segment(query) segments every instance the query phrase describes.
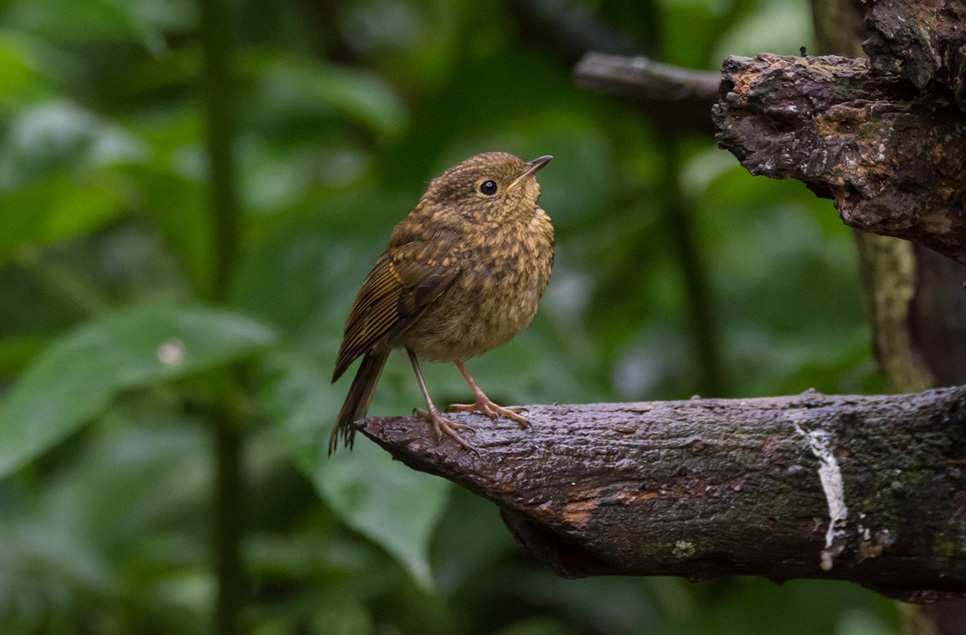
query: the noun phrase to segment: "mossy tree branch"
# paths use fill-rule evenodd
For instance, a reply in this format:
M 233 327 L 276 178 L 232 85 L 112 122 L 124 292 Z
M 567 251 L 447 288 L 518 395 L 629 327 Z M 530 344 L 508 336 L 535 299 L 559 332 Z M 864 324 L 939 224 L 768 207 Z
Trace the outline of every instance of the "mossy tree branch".
M 562 575 L 679 575 L 694 580 L 726 575 L 761 575 L 777 581 L 799 578 L 846 579 L 905 600 L 926 601 L 966 594 L 966 473 L 966 386 L 906 395 L 882 396 L 828 396 L 813 392 L 794 397 L 582 405 L 532 406 L 530 428 L 522 430 L 512 421 L 454 414 L 454 420 L 473 427 L 464 436 L 476 451 L 466 452 L 449 439 L 437 440 L 424 420 L 408 416 L 366 420 L 360 430 L 410 467 L 447 478 L 498 504 L 509 527 L 528 551 Z

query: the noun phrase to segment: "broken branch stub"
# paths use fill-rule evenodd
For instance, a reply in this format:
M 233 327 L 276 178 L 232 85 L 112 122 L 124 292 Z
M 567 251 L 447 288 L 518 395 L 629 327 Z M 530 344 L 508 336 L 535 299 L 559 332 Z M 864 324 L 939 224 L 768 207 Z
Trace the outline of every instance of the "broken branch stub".
M 464 451 L 449 439 L 437 440 L 424 420 L 412 417 L 374 418 L 363 422 L 360 430 L 409 466 L 452 480 L 498 504 L 509 527 L 528 551 L 562 575 L 677 575 L 694 580 L 725 575 L 757 575 L 780 581 L 797 578 L 845 579 L 905 600 L 926 601 L 966 594 L 966 475 L 966 388 L 958 387 L 908 395 L 876 396 L 826 396 L 811 391 L 796 397 L 531 407 L 527 430 L 506 419 L 490 420 L 479 415 L 453 414 L 454 420 L 472 427 L 464 436 L 476 451 Z
M 730 57 L 723 63 L 719 102 L 713 108 L 719 146 L 732 152 L 750 173 L 775 178 L 793 178 L 802 181 L 820 196 L 832 198 L 844 222 L 853 227 L 918 242 L 966 265 L 966 152 L 966 116 L 953 104 L 945 87 L 935 84 L 921 91 L 899 75 L 874 71 L 867 61 L 830 56 L 796 57 L 760 54 L 753 58 Z

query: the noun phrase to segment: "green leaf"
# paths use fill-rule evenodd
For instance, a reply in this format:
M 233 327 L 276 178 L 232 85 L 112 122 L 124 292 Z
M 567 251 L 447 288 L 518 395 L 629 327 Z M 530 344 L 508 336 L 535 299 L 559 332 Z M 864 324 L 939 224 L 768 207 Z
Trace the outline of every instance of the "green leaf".
M 192 5 L 181 0 L 89 0 L 79 3 L 68 0 L 48 0 L 40 1 L 13 2 L 6 17 L 10 23 L 38 32 L 49 39 L 67 42 L 105 41 L 113 43 L 119 40 L 135 42 L 154 55 L 161 55 L 166 49 L 163 28 L 189 25 L 196 19 Z
M 351 453 L 342 451 L 317 463 L 313 478 L 323 496 L 336 513 L 350 526 L 383 547 L 406 567 L 419 585 L 429 593 L 433 590 L 433 580 L 428 557 L 429 544 L 448 497 L 449 485 L 445 480 L 415 471 L 391 459 L 383 450 L 364 439 Z
M 196 293 L 202 296 L 210 292 L 213 276 L 213 257 L 209 247 L 212 243 L 211 233 L 210 210 L 206 203 L 204 185 L 201 181 L 192 179 L 178 173 L 169 166 L 161 166 L 156 163 L 151 165 L 136 165 L 128 167 L 128 173 L 136 180 L 141 191 L 144 212 L 157 224 L 166 242 L 176 254 Z
M 130 211 L 134 186 L 118 169 L 122 166 L 143 161 L 148 151 L 142 140 L 122 127 L 71 101 L 59 98 L 46 100 L 25 109 L 10 121 L 0 148 L 0 261 L 8 258 L 25 244 L 55 243 L 89 233 L 108 224 Z
M 52 243 L 91 231 L 118 217 L 125 211 L 122 201 L 110 190 L 95 183 L 77 183 L 67 174 L 57 174 L 35 184 L 0 197 L 0 260 L 5 259 L 24 243 Z
M 218 366 L 258 352 L 273 341 L 275 333 L 260 324 L 236 314 L 199 308 L 141 307 L 125 313 L 113 315 L 82 327 L 52 343 L 29 367 L 0 407 L 0 478 L 9 475 L 75 431 L 105 408 L 117 392 L 176 378 Z
M 268 401 L 276 412 L 275 419 L 283 425 L 297 463 L 329 505 L 342 521 L 383 548 L 405 567 L 416 582 L 428 592 L 434 587 L 428 554 L 431 539 L 447 501 L 450 484 L 445 480 L 417 472 L 393 460 L 383 451 L 358 434 L 353 452 L 342 450 L 327 457 L 327 439 L 347 386 L 332 386 L 316 361 L 298 356 L 274 355 L 268 363 L 278 366 L 276 377 L 269 387 Z
M 29 51 L 25 51 L 24 40 L 28 39 L 6 31 L 0 31 L 0 101 L 6 101 L 18 96 L 38 80 L 38 74 L 35 68 L 35 63 Z

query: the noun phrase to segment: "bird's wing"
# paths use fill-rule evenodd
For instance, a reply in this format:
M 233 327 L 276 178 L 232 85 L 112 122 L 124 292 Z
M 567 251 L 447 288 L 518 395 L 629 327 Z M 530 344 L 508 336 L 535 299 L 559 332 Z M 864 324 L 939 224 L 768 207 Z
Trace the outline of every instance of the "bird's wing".
M 422 314 L 452 283 L 460 272 L 459 260 L 451 253 L 439 253 L 438 242 L 412 242 L 393 247 L 378 258 L 373 269 L 366 278 L 350 312 L 336 364 L 333 382 L 341 376 L 354 359 L 381 344 L 389 344 L 413 324 Z

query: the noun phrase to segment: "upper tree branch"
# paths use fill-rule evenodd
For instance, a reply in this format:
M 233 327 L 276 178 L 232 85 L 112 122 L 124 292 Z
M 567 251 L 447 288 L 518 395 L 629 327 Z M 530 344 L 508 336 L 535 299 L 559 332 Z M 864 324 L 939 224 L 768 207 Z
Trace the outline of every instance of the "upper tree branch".
M 724 61 L 720 103 L 714 107 L 718 144 L 734 153 L 744 167 L 754 174 L 801 180 L 820 195 L 833 198 L 844 222 L 851 226 L 918 242 L 966 264 L 966 152 L 966 117 L 946 97 L 945 89 L 938 85 L 921 92 L 897 75 L 872 71 L 867 61 L 835 57 L 784 57 L 762 53 L 753 59 L 732 57 Z
M 871 62 L 834 57 L 802 58 L 760 55 L 752 59 L 731 57 L 724 61 L 720 103 L 713 109 L 719 145 L 732 151 L 750 172 L 778 178 L 799 178 L 819 195 L 832 198 L 845 224 L 879 234 L 902 237 L 932 248 L 960 262 L 966 263 L 966 156 L 963 150 L 966 135 L 966 5 L 962 0 L 865 0 L 865 29 L 868 35 L 862 45 Z
M 464 434 L 476 452 L 466 452 L 448 438 L 437 440 L 424 420 L 410 417 L 369 419 L 361 431 L 409 466 L 453 480 L 499 505 L 511 530 L 534 555 L 567 577 L 603 574 L 680 575 L 695 579 L 737 574 L 761 575 L 779 581 L 795 578 L 848 579 L 893 596 L 922 601 L 966 593 L 966 475 L 966 387 L 909 395 L 887 396 L 827 396 L 811 392 L 796 397 L 531 407 L 528 430 L 502 418 L 492 421 L 478 415 L 451 415 L 474 428 Z
M 583 57 L 574 69 L 575 82 L 580 86 L 601 92 L 644 100 L 671 102 L 683 100 L 695 100 L 703 102 L 708 106 L 716 100 L 720 81 L 720 73 L 690 70 L 654 61 L 645 57 L 624 57 L 594 52 L 590 52 Z
M 679 132 L 690 131 L 709 133 L 714 131 L 709 115 L 709 109 L 717 97 L 720 74 L 711 72 L 686 69 L 658 62 L 642 56 L 626 57 L 589 51 L 574 68 L 574 80 L 579 86 L 600 92 L 630 98 L 643 109 L 646 115 L 660 125 Z
M 719 145 L 733 152 L 750 172 L 777 178 L 800 179 L 821 196 L 832 198 L 846 225 L 915 241 L 966 264 L 966 142 L 966 4 L 960 0 L 866 0 L 864 48 L 872 62 L 835 57 L 784 57 L 762 54 L 754 58 L 731 57 L 723 63 L 720 100 L 713 110 Z M 686 129 L 701 125 L 713 80 L 709 74 L 674 68 L 642 58 L 628 58 L 590 53 L 574 69 L 578 85 L 640 100 L 654 118 L 666 123 L 667 111 L 688 113 Z

